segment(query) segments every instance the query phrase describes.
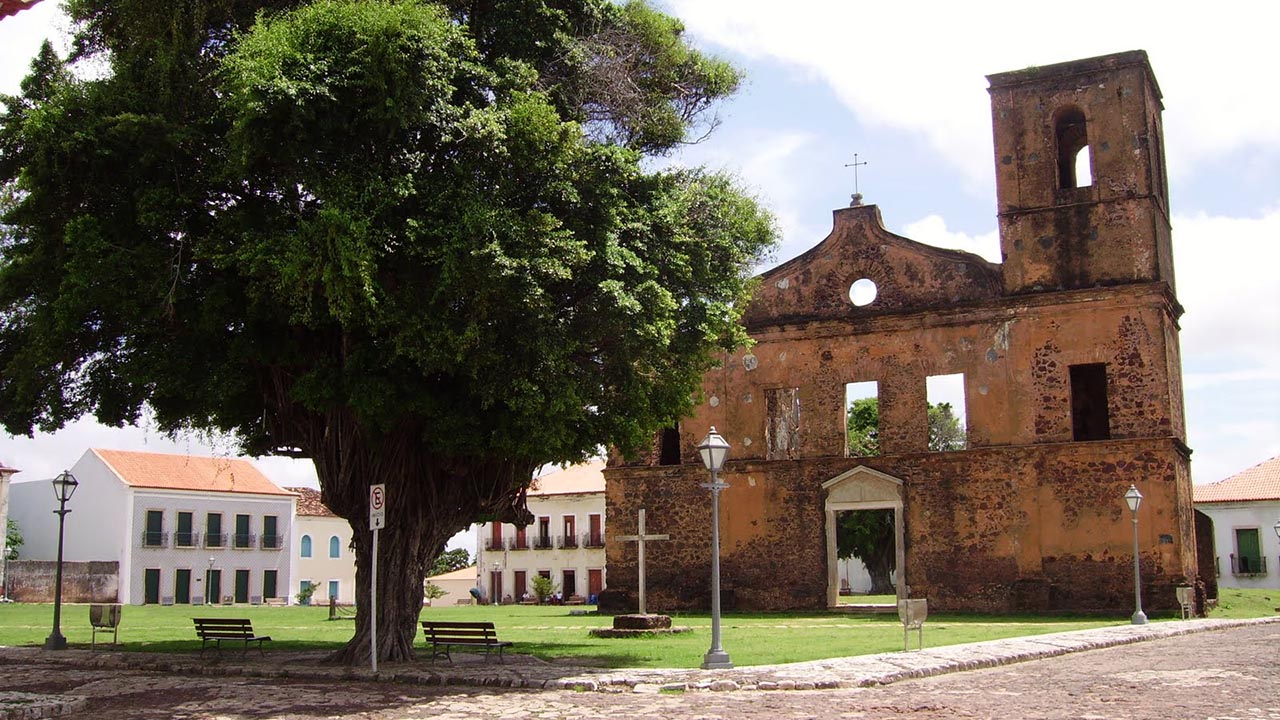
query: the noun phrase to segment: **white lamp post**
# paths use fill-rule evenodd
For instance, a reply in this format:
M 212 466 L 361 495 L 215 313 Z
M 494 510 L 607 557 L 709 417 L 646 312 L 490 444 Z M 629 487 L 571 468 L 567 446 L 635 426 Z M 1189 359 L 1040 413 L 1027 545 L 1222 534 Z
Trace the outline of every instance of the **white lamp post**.
M 1132 515 L 1134 544 L 1134 557 L 1135 611 L 1131 618 L 1132 624 L 1138 625 L 1147 624 L 1147 617 L 1142 609 L 1141 596 L 1141 580 L 1139 558 L 1138 520 L 1136 515 L 1144 496 L 1137 490 L 1136 485 L 1132 485 L 1124 497 Z
M 44 647 L 49 650 L 61 650 L 67 648 L 67 641 L 60 631 L 60 616 L 62 593 L 64 534 L 65 515 L 70 512 L 66 507 L 79 483 L 69 471 L 65 471 L 52 482 L 56 498 L 59 502 L 59 510 L 52 511 L 59 516 L 59 529 L 56 572 L 53 624 L 52 633 L 47 637 Z
M 706 669 L 726 669 L 734 667 L 729 656 L 721 647 L 720 624 L 720 592 L 718 498 L 721 490 L 730 486 L 719 480 L 718 474 L 726 461 L 730 446 L 716 431 L 712 426 L 708 434 L 698 447 L 703 462 L 711 474 L 711 482 L 700 485 L 712 491 L 712 516 L 713 520 L 711 585 L 712 591 L 712 636 L 711 647 L 705 655 L 701 668 Z

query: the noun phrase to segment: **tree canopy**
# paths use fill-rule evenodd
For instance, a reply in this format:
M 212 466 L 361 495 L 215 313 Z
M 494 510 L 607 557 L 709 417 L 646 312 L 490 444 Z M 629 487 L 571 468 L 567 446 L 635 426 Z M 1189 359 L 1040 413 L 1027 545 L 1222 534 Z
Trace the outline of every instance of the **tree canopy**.
M 382 547 L 398 564 L 380 577 L 380 655 L 410 658 L 423 577 L 450 535 L 478 520 L 528 521 L 523 493 L 536 466 L 582 460 L 605 444 L 630 452 L 648 444 L 654 431 L 690 409 L 714 348 L 739 345 L 751 269 L 776 239 L 772 220 L 729 176 L 698 169 L 650 170 L 643 162 L 715 126 L 714 103 L 737 88 L 737 70 L 690 47 L 679 22 L 635 1 L 621 6 L 602 0 L 497 0 L 166 3 L 155 0 L 70 0 L 77 31 L 71 65 L 46 46 L 0 120 L 0 179 L 6 191 L 0 254 L 0 422 L 11 433 L 51 430 L 87 413 L 112 426 L 134 422 L 147 407 L 163 430 L 194 428 L 233 433 L 246 451 L 313 458 L 325 504 L 353 525 L 359 593 L 368 592 L 367 487 L 387 483 L 389 512 Z M 344 661 L 367 653 L 368 610 L 362 606 Z M 73 71 L 81 60 L 98 64 L 90 74 Z

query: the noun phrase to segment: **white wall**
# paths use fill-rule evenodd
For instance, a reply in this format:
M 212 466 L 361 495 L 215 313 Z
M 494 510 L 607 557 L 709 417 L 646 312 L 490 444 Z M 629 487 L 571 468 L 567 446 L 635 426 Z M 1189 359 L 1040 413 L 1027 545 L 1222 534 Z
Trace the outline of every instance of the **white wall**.
M 1275 533 L 1274 526 L 1280 518 L 1280 501 L 1260 501 L 1248 503 L 1196 503 L 1195 508 L 1209 516 L 1214 522 L 1215 555 L 1218 569 L 1218 585 L 1222 588 L 1280 588 L 1280 542 Z M 1236 531 L 1242 528 L 1257 528 L 1261 553 L 1266 559 L 1266 574 L 1236 575 L 1232 573 L 1231 555 L 1238 553 Z
M 288 595 L 291 604 L 296 603 L 296 595 L 300 589 L 300 583 L 305 580 L 317 586 L 311 601 L 312 605 L 324 605 L 328 603 L 329 583 L 336 580 L 338 584 L 338 602 L 347 605 L 355 605 L 355 556 L 350 547 L 352 532 L 350 525 L 346 520 L 335 516 L 298 516 L 293 535 L 291 556 L 294 569 Z M 302 540 L 304 534 L 311 538 L 312 558 L 301 558 Z M 330 540 L 337 536 L 339 557 L 335 558 L 330 557 Z

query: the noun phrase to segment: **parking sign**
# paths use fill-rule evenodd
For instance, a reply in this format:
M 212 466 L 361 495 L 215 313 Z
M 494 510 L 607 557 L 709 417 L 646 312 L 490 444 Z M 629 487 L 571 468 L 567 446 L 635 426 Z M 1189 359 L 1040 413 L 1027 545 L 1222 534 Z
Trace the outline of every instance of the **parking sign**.
M 385 484 L 371 485 L 369 497 L 369 525 L 370 529 L 380 529 L 385 527 L 386 501 Z

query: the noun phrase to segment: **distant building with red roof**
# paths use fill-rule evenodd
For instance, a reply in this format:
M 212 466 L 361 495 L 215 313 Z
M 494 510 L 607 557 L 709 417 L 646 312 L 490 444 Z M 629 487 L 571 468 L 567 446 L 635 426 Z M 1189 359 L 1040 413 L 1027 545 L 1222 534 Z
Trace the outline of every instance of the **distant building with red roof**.
M 295 579 L 290 590 L 295 598 L 305 585 L 314 588 L 308 604 L 327 604 L 330 596 L 335 597 L 340 604 L 352 606 L 355 602 L 355 555 L 350 549 L 352 532 L 349 522 L 336 515 L 322 502 L 320 490 L 307 487 L 290 487 L 285 489 L 298 495 L 296 520 L 294 527 L 291 577 Z
M 1217 482 L 1194 486 L 1194 504 L 1197 511 L 1212 520 L 1214 549 L 1220 587 L 1254 588 L 1280 588 L 1280 455 Z
M 600 459 L 550 472 L 533 479 L 528 492 L 528 508 L 535 522 L 523 528 L 501 523 L 485 523 L 477 526 L 477 562 L 479 581 L 489 602 L 509 599 L 516 602 L 533 593 L 532 580 L 539 575 L 550 578 L 564 599 L 589 600 L 605 587 L 604 520 L 605 497 L 604 460 Z
M 291 536 L 297 496 L 278 486 L 246 459 L 99 449 L 89 449 L 70 469 L 79 484 L 67 505 L 64 558 L 69 562 L 117 563 L 116 587 L 104 587 L 101 582 L 63 592 L 65 602 L 108 601 L 136 604 L 198 604 L 220 602 L 251 604 L 289 594 Z M 24 535 L 23 559 L 54 560 L 57 542 L 56 502 L 48 479 L 11 485 L 11 512 Z M 16 600 L 39 600 L 48 588 L 19 585 L 17 573 L 11 573 L 9 595 Z

